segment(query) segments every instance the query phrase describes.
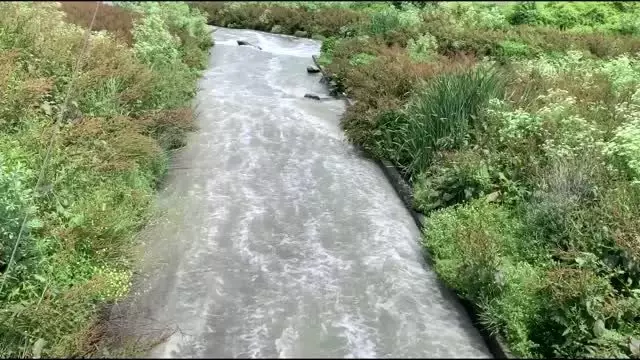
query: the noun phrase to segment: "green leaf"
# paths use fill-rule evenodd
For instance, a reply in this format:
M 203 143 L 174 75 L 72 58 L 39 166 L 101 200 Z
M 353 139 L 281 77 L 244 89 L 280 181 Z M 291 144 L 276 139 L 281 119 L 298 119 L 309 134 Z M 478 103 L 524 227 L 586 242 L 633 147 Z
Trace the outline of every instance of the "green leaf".
M 47 280 L 43 277 L 37 274 L 34 274 L 34 278 L 39 281 L 45 283 L 46 281 Z

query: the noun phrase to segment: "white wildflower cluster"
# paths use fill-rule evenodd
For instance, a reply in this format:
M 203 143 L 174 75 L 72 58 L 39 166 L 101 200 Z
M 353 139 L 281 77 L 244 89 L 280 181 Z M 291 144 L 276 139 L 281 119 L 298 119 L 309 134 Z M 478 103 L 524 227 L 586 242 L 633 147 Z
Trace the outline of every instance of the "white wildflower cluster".
M 640 64 L 637 60 L 625 55 L 623 55 L 617 58 L 607 61 L 602 64 L 599 70 L 611 79 L 611 82 L 615 91 L 619 93 L 623 90 L 633 86 L 640 84 Z
M 452 15 L 462 27 L 469 27 L 487 29 L 499 29 L 504 28 L 509 25 L 505 15 L 500 9 L 494 6 L 488 6 L 483 4 L 479 4 L 459 2 L 453 2 L 451 3 L 444 3 L 440 5 L 441 11 L 445 11 Z
M 500 122 L 499 133 L 500 141 L 506 143 L 518 143 L 534 139 L 540 146 L 542 151 L 550 158 L 567 158 L 576 157 L 588 151 L 596 150 L 600 144 L 599 140 L 602 135 L 601 131 L 592 123 L 574 113 L 575 97 L 569 96 L 567 90 L 557 89 L 552 89 L 537 99 L 545 105 L 533 113 L 521 109 L 509 110 L 505 108 L 504 102 L 495 99 L 490 102 L 490 108 L 488 114 Z
M 612 138 L 604 144 L 603 154 L 611 160 L 613 167 L 626 172 L 632 177 L 636 183 L 640 184 L 640 105 L 625 103 L 616 107 L 616 113 L 624 120 L 623 124 L 617 127 Z

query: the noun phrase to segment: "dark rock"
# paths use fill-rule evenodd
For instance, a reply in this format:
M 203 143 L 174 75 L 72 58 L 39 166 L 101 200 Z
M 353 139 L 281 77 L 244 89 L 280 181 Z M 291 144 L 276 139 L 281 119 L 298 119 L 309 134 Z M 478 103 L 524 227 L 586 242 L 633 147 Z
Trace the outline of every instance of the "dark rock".
M 321 80 L 320 78 L 320 83 L 323 84 L 328 84 L 330 80 L 330 78 L 326 76 L 322 76 Z
M 237 40 L 238 45 L 241 46 L 252 46 L 260 50 L 262 50 L 259 46 L 252 44 L 246 41 L 241 40 Z
M 310 73 L 319 73 L 320 71 L 321 70 L 313 66 L 308 66 L 307 68 L 307 72 Z
M 308 93 L 303 96 L 306 98 L 308 98 L 316 100 L 320 100 L 320 97 L 318 95 L 312 94 L 311 94 Z

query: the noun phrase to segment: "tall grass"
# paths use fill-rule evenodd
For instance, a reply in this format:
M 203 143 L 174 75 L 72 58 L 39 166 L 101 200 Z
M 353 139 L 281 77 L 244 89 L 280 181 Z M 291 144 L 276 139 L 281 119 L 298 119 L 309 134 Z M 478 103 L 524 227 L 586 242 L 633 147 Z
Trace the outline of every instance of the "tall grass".
M 134 21 L 139 19 L 139 15 L 134 12 L 129 11 L 120 7 L 103 5 L 99 7 L 93 27 L 95 31 L 106 30 L 124 41 L 130 46 L 133 42 L 132 30 Z M 84 27 L 88 27 L 91 21 L 96 4 L 96 1 L 64 1 L 59 3 L 61 4 L 60 9 L 66 13 L 65 20 L 71 23 Z
M 91 355 L 102 333 L 99 311 L 106 303 L 116 301 L 127 293 L 131 275 L 133 236 L 148 217 L 148 208 L 157 182 L 166 169 L 168 157 L 166 151 L 182 145 L 185 132 L 192 129 L 193 116 L 188 103 L 212 40 L 205 30 L 204 17 L 184 9 L 185 3 L 143 3 L 133 11 L 106 7 L 96 15 L 99 32 L 93 31 L 76 78 L 72 73 L 86 34 L 83 27 L 90 23 L 96 3 L 68 4 L 25 2 L 0 2 L 0 92 L 0 288 L 0 357 L 28 357 L 35 356 L 66 357 Z M 63 122 L 56 122 L 72 78 L 76 79 Z M 177 53 L 170 66 L 152 66 L 166 58 L 165 54 L 151 51 L 158 48 Z M 52 150 L 41 183 L 37 182 L 47 148 Z M 18 233 L 25 215 L 29 215 L 26 228 L 18 244 Z M 116 39 L 118 33 L 131 37 L 131 47 Z M 157 39 L 180 37 L 184 41 L 168 43 Z M 155 17 L 149 21 L 149 14 L 142 10 L 155 9 Z
M 381 114 L 376 125 L 377 140 L 376 144 L 378 153 L 391 159 L 407 173 L 416 174 L 428 167 L 436 151 L 448 149 L 458 149 L 466 144 L 467 140 L 474 128 L 482 122 L 482 110 L 490 98 L 503 97 L 504 85 L 497 69 L 484 69 L 480 67 L 469 71 L 441 75 L 428 83 L 416 93 L 403 111 L 392 111 Z

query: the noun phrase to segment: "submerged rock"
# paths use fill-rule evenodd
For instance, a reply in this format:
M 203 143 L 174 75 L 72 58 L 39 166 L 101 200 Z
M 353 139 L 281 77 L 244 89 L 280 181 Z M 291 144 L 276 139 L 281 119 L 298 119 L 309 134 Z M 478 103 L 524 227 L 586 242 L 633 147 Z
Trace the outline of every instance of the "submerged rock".
M 316 100 L 320 100 L 320 96 L 313 94 L 308 93 L 303 96 L 306 98 L 308 98 Z
M 238 45 L 241 46 L 252 46 L 260 50 L 262 50 L 261 47 L 258 46 L 251 43 L 247 41 L 241 40 L 237 40 Z
M 321 70 L 316 67 L 312 66 L 308 66 L 307 68 L 307 72 L 310 73 L 319 73 L 320 71 Z

